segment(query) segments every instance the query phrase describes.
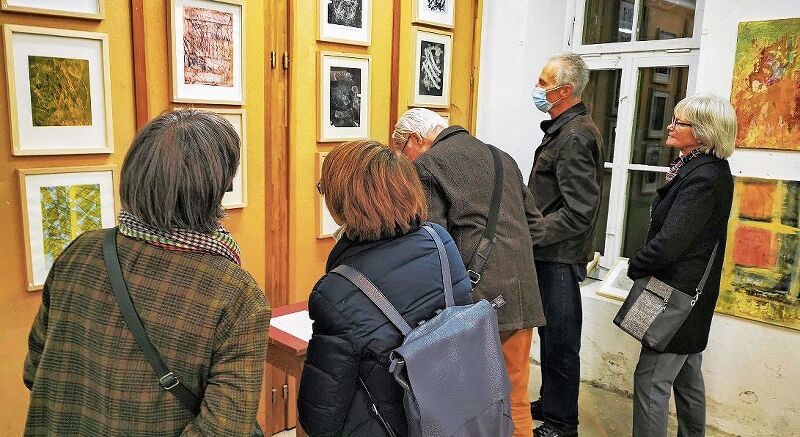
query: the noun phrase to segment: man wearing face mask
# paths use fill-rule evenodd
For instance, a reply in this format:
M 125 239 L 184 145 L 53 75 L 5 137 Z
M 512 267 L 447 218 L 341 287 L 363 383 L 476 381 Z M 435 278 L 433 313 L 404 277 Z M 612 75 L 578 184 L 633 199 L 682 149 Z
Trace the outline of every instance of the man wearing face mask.
M 537 207 L 543 215 L 544 238 L 535 246 L 535 261 L 547 325 L 540 328 L 542 385 L 539 400 L 531 402 L 532 417 L 545 423 L 534 431 L 536 437 L 577 436 L 580 371 L 579 353 L 581 338 L 582 310 L 579 284 L 586 278 L 586 264 L 594 258 L 593 236 L 601 200 L 603 177 L 603 146 L 601 136 L 580 98 L 590 76 L 586 65 L 579 55 L 567 53 L 553 56 L 543 68 L 533 92 L 533 101 L 537 109 L 550 115 L 552 119 L 541 122 L 544 138 L 537 150 L 528 183 Z

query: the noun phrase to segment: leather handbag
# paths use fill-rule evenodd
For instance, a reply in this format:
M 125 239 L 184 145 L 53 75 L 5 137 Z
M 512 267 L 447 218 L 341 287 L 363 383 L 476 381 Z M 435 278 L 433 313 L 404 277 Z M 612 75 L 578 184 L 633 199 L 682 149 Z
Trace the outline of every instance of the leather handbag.
M 665 283 L 654 277 L 647 277 L 636 280 L 621 308 L 614 319 L 614 323 L 624 331 L 638 340 L 648 348 L 658 352 L 663 352 L 685 321 L 701 295 L 717 253 L 719 242 L 714 248 L 701 280 L 692 295 L 683 292 Z
M 128 327 L 144 355 L 159 377 L 158 381 L 161 387 L 173 395 L 190 411 L 195 415 L 199 414 L 202 400 L 187 388 L 174 373 L 169 370 L 148 336 L 133 303 L 126 283 L 123 277 L 116 247 L 117 227 L 107 230 L 103 240 L 103 254 L 105 263 L 115 296 L 126 326 Z M 265 437 L 257 421 L 250 433 L 250 437 Z

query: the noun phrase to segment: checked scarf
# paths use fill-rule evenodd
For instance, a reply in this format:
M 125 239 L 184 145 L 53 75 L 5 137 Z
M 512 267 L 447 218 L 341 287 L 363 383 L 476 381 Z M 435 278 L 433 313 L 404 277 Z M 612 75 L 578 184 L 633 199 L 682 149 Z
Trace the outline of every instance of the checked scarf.
M 666 183 L 668 184 L 677 174 L 679 169 L 691 160 L 701 154 L 700 148 L 696 148 L 686 156 L 680 156 L 673 161 L 669 170 L 666 176 Z

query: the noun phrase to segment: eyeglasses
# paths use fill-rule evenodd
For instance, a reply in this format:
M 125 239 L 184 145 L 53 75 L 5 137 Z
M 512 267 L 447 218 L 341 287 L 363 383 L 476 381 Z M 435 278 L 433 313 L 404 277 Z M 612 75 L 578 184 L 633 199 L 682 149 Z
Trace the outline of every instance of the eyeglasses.
M 677 118 L 673 117 L 670 124 L 667 126 L 672 129 L 676 129 L 677 127 L 678 126 L 682 126 L 690 127 L 694 126 L 690 123 L 682 122 L 680 120 L 679 122 Z
M 321 181 L 318 181 L 316 184 L 316 188 L 317 190 L 320 194 L 324 194 L 322 188 Z

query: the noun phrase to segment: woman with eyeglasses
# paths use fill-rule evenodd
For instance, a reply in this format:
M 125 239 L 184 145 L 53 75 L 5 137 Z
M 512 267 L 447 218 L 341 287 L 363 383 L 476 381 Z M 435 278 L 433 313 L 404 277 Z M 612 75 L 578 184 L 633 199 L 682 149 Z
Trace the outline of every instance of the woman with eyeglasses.
M 706 348 L 713 314 L 718 294 L 733 192 L 733 180 L 727 159 L 733 151 L 737 123 L 734 109 L 728 101 L 712 95 L 694 95 L 682 100 L 676 105 L 665 146 L 680 150 L 680 156 L 672 162 L 663 187 L 659 188 L 651 209 L 651 221 L 645 244 L 629 261 L 628 276 L 634 280 L 651 276 L 678 290 L 694 295 L 710 262 L 710 273 L 688 317 L 662 353 L 642 346 L 634 378 L 633 437 L 652 437 L 667 436 L 670 392 L 675 391 L 679 436 L 703 436 L 705 429 L 705 394 L 701 368 L 702 352 Z

